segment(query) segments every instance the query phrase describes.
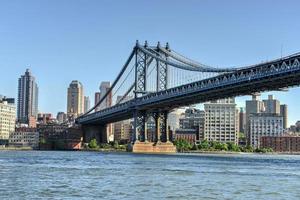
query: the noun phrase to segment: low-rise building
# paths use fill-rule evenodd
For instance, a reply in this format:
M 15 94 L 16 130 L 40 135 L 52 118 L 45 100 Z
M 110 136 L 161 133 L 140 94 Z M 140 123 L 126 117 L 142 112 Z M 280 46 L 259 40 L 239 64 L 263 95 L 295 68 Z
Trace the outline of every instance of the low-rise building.
M 176 129 L 175 134 L 173 134 L 173 142 L 174 140 L 178 140 L 182 139 L 187 141 L 192 144 L 193 144 L 197 141 L 197 137 L 198 133 L 197 129 Z
M 261 148 L 271 148 L 276 152 L 300 152 L 300 136 L 295 136 L 287 135 L 285 136 L 262 136 L 261 139 Z
M 16 130 L 9 135 L 9 146 L 20 147 L 30 147 L 34 149 L 37 149 L 39 146 L 39 133 L 36 128 L 29 128 L 23 127 L 21 128 L 16 128 Z
M 187 108 L 185 112 L 181 117 L 179 120 L 179 123 L 180 129 L 185 129 L 192 130 L 192 129 L 196 131 L 196 140 L 203 140 L 204 138 L 204 132 L 205 116 L 205 112 L 202 110 L 201 110 L 194 108 Z
M 38 126 L 38 130 L 40 134 L 40 149 L 51 150 L 72 150 L 81 149 L 81 145 L 83 140 L 82 130 L 78 127 L 73 127 L 69 128 L 67 125 L 51 124 L 41 124 Z

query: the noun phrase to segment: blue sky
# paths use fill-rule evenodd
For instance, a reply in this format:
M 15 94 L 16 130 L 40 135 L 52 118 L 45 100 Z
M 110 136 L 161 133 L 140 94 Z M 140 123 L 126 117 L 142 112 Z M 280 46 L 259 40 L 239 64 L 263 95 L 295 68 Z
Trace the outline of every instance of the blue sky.
M 51 112 L 55 114 L 59 111 L 66 111 L 66 93 L 68 85 L 72 80 L 77 79 L 83 83 L 86 95 L 90 96 L 93 103 L 93 93 L 98 90 L 100 82 L 106 80 L 112 81 L 124 63 L 137 39 L 141 41 L 148 40 L 149 43 L 164 42 L 169 42 L 172 48 L 185 55 L 196 60 L 210 65 L 223 66 L 238 66 L 258 63 L 267 60 L 280 57 L 282 53 L 286 55 L 300 51 L 300 14 L 299 10 L 300 2 L 288 0 L 283 1 L 266 0 L 238 1 L 208 1 L 189 0 L 185 1 L 171 0 L 154 0 L 150 1 L 142 0 L 121 1 L 105 0 L 35 0 L 18 1 L 12 0 L 0 0 L 0 94 L 12 97 L 17 97 L 17 79 L 29 67 L 36 77 L 40 89 L 39 102 L 39 112 Z M 276 98 L 289 106 L 289 123 L 292 124 L 300 118 L 299 88 L 294 88 L 286 92 L 273 92 Z M 238 105 L 243 106 L 245 100 L 251 97 L 237 98 Z

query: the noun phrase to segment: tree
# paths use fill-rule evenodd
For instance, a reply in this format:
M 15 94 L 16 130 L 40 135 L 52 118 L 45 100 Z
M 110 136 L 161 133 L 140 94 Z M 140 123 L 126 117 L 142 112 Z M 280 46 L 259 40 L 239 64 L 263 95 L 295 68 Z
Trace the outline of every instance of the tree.
M 89 145 L 89 148 L 94 149 L 98 147 L 97 140 L 96 139 L 92 139 L 89 143 L 88 147 Z
M 205 150 L 209 149 L 209 144 L 207 140 L 205 140 L 201 141 L 201 143 L 199 145 L 199 149 L 201 149 Z
M 181 139 L 174 141 L 174 144 L 179 152 L 181 152 L 185 151 L 193 149 L 192 148 L 192 146 L 187 140 Z
M 232 142 L 228 142 L 227 144 L 229 152 L 230 151 L 232 151 L 239 152 L 240 150 L 239 146 L 235 144 Z

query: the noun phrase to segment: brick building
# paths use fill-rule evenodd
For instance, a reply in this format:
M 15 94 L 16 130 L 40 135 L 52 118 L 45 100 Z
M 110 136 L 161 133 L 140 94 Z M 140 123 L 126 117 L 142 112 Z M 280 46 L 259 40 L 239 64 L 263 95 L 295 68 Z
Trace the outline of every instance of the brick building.
M 261 139 L 261 148 L 271 148 L 276 152 L 300 152 L 300 136 L 262 136 Z

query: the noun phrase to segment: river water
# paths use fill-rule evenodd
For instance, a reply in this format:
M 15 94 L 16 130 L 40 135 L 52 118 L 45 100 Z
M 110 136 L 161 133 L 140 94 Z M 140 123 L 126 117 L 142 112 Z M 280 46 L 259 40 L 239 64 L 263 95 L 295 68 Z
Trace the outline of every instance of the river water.
M 124 153 L 76 152 L 56 151 L 0 151 L 0 199 L 131 199 L 256 199 L 300 199 L 300 156 L 284 155 L 203 155 L 147 155 Z

